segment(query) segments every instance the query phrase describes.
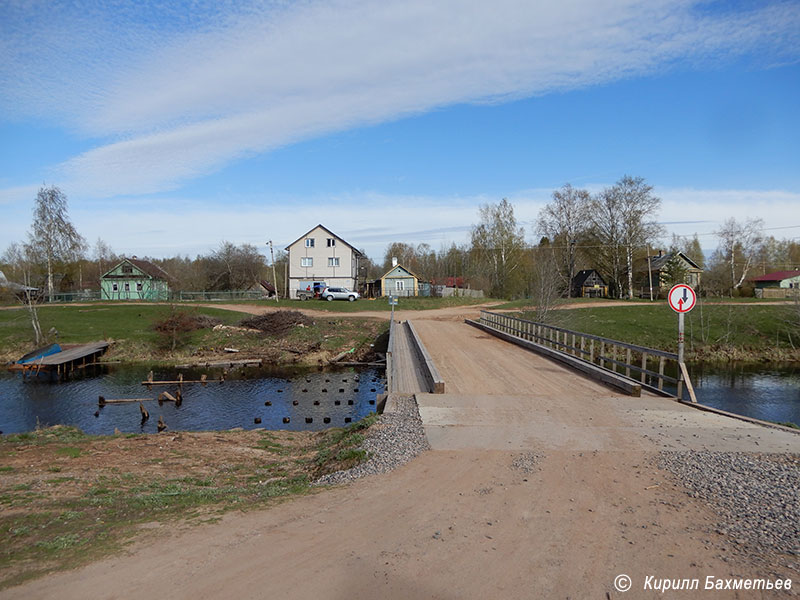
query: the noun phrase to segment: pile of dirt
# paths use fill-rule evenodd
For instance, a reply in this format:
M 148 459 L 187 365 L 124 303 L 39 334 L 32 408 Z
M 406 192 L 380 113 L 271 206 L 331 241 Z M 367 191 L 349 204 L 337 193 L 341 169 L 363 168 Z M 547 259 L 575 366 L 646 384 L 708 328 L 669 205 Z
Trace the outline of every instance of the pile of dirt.
M 282 336 L 286 334 L 294 328 L 300 326 L 305 327 L 309 327 L 314 324 L 313 320 L 309 317 L 298 311 L 292 310 L 280 310 L 245 318 L 240 323 L 241 326 L 259 330 L 267 334 L 275 336 Z

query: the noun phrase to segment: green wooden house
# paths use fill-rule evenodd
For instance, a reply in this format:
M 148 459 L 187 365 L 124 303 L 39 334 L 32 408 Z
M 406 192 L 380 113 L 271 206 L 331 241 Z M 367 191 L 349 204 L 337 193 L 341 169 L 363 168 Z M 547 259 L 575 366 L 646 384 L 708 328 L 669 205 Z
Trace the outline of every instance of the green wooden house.
M 101 299 L 114 300 L 151 300 L 156 301 L 168 299 L 170 290 L 169 286 L 170 276 L 158 266 L 148 261 L 139 259 L 135 257 L 125 258 L 113 268 L 101 276 Z

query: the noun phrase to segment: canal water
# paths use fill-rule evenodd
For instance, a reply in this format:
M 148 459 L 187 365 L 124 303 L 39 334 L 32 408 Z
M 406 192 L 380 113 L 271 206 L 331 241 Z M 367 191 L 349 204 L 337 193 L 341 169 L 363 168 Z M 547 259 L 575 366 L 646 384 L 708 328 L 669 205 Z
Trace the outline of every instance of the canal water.
M 183 385 L 183 400 L 180 407 L 171 402 L 159 403 L 156 399 L 162 390 L 175 394 L 178 385 L 154 386 L 150 389 L 140 382 L 146 379 L 149 367 L 107 367 L 60 383 L 45 376 L 25 380 L 19 373 L 0 372 L 0 430 L 5 434 L 22 432 L 58 424 L 72 425 L 89 434 L 113 434 L 115 429 L 127 433 L 155 433 L 160 415 L 169 429 L 190 431 L 263 428 L 273 430 L 317 430 L 348 425 L 375 411 L 376 396 L 385 390 L 383 369 L 365 368 L 330 371 L 282 370 L 247 368 L 226 374 L 224 383 L 191 383 Z M 151 418 L 142 424 L 139 402 L 98 405 L 100 395 L 108 399 L 123 398 L 141 398 Z M 209 379 L 219 379 L 221 370 L 206 369 L 202 370 L 181 370 L 185 379 L 198 379 L 205 372 Z M 179 372 L 173 369 L 154 369 L 154 380 L 176 380 Z

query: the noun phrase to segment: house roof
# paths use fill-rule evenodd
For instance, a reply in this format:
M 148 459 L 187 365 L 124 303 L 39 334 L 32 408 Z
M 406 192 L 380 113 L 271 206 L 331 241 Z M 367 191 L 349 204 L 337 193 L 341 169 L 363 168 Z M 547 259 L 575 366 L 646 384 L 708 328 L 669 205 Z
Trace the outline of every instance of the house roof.
M 133 257 L 131 258 L 124 258 L 111 269 L 104 273 L 102 277 L 104 277 L 121 265 L 126 262 L 137 268 L 142 272 L 156 279 L 171 280 L 171 276 L 158 266 L 149 261 Z
M 39 288 L 32 287 L 9 281 L 6 277 L 4 273 L 0 270 L 0 288 L 7 289 L 17 292 L 22 291 L 37 291 Z
M 597 275 L 600 279 L 605 285 L 605 282 L 600 273 L 594 269 L 580 270 L 573 278 L 573 285 L 577 286 L 581 286 L 592 273 L 597 273 Z
M 341 241 L 353 250 L 358 256 L 364 256 L 359 250 L 323 225 L 319 224 L 312 228 L 288 245 L 285 249 L 288 251 L 292 245 L 303 239 L 308 236 L 308 234 L 318 228 L 321 228 L 332 236 Z
M 790 270 L 788 271 L 780 271 L 767 274 L 755 278 L 751 281 L 760 282 L 765 282 L 780 281 L 800 276 L 800 270 Z
M 655 256 L 651 257 L 651 270 L 661 270 L 675 255 L 684 259 L 692 268 L 699 269 L 701 268 L 690 258 L 679 250 L 677 253 L 667 252 L 659 256 Z
M 419 280 L 421 279 L 417 275 L 412 272 L 407 268 L 400 264 L 397 264 L 388 271 L 383 275 L 382 275 L 380 279 L 383 279 L 389 275 L 398 268 L 403 270 L 411 276 Z

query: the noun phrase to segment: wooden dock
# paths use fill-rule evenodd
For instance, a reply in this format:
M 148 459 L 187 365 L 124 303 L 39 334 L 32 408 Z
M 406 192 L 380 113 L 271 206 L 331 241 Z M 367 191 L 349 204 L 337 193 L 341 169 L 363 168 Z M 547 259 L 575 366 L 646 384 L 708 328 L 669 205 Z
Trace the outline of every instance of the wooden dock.
M 71 373 L 75 369 L 93 363 L 106 351 L 110 344 L 103 341 L 69 347 L 57 353 L 43 357 L 25 365 L 19 365 L 25 373 L 38 372 L 42 370 L 57 372 L 59 376 Z

